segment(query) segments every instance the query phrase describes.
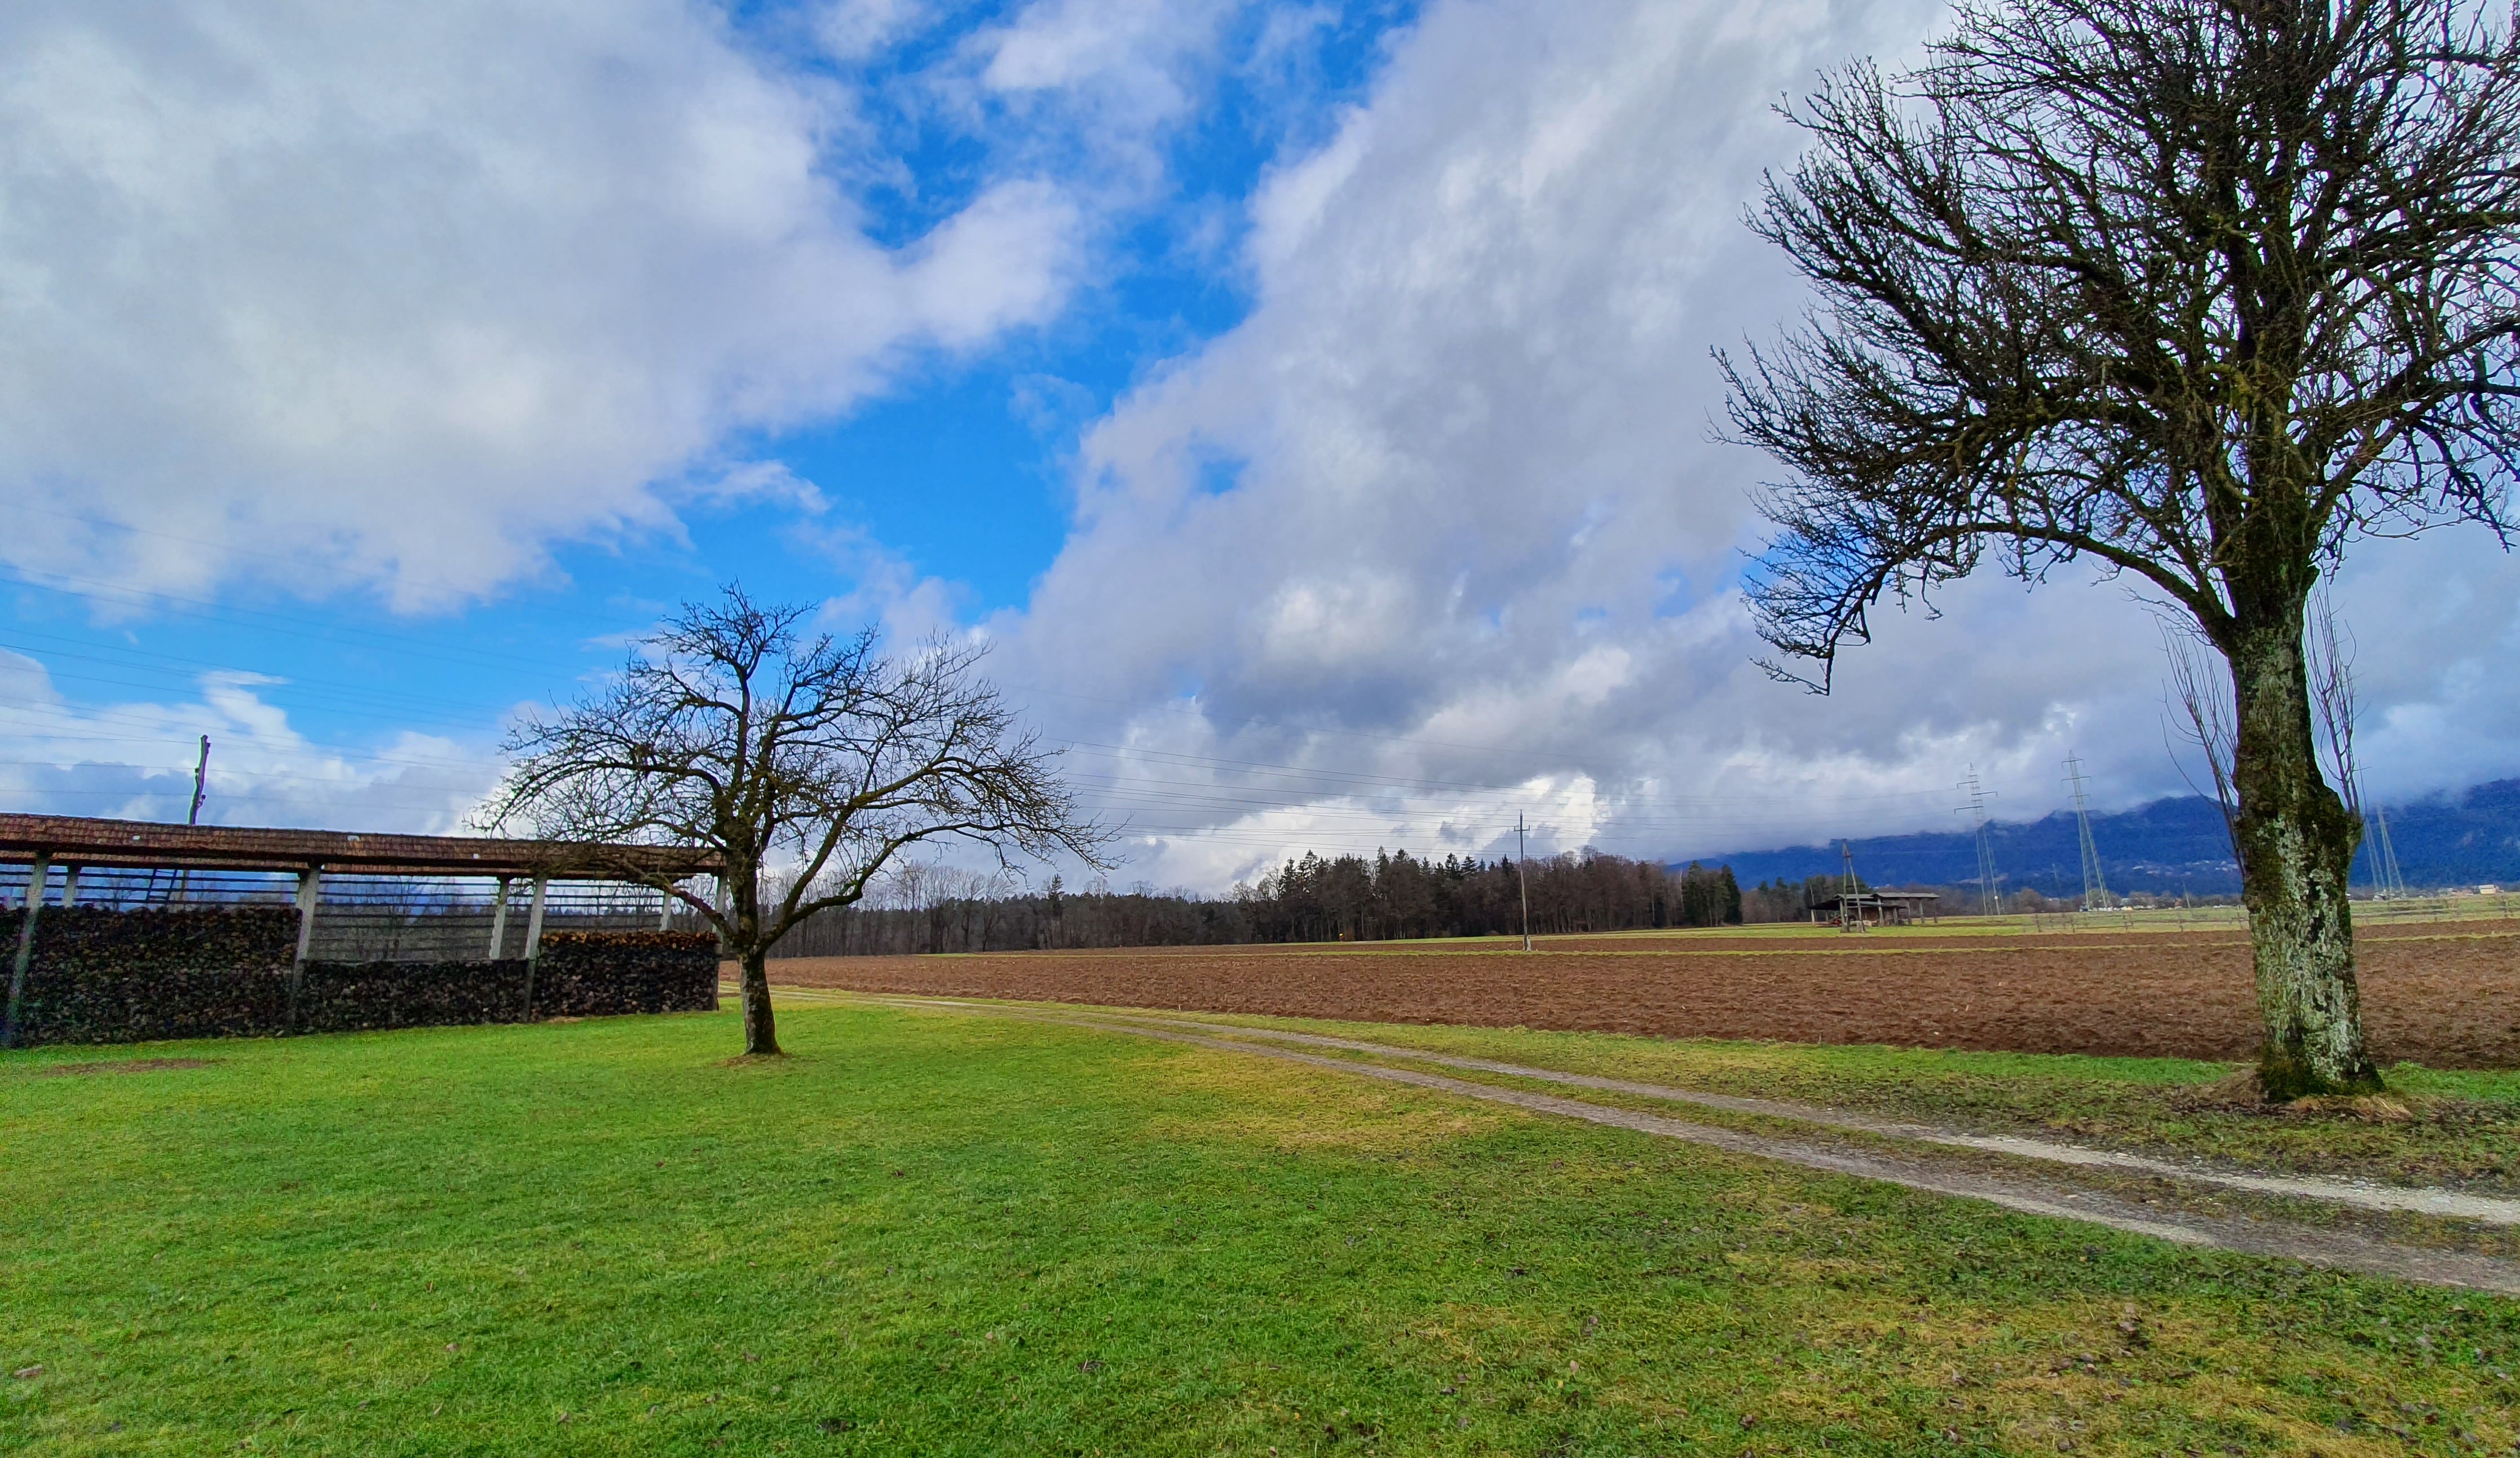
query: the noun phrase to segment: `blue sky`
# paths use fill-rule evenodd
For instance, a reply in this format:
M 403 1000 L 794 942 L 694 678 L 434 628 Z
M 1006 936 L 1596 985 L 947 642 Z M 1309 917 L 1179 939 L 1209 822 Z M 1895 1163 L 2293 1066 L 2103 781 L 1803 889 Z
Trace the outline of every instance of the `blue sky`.
M 861 396 L 786 427 L 731 430 L 709 454 L 779 465 L 816 490 L 811 508 L 787 498 L 681 503 L 670 520 L 590 542 L 553 535 L 539 569 L 427 604 L 396 603 L 382 577 L 304 592 L 285 553 L 258 559 L 252 547 L 84 512 L 71 501 L 22 500 L 20 510 L 97 533 L 101 575 L 22 562 L 11 583 L 9 647 L 43 663 L 53 685 L 79 710 L 107 712 L 136 691 L 161 702 L 189 697 L 206 671 L 253 676 L 251 698 L 286 712 L 290 729 L 350 764 L 418 766 L 447 754 L 381 743 L 407 729 L 476 750 L 514 703 L 553 698 L 620 660 L 620 640 L 652 623 L 660 607 L 739 579 L 760 594 L 813 600 L 865 577 L 869 552 L 894 569 L 943 584 L 954 610 L 974 616 L 1018 607 L 1064 539 L 1070 493 L 1065 473 L 1081 432 L 1148 371 L 1232 327 L 1249 305 L 1248 282 L 1232 261 L 1244 199 L 1280 152 L 1315 142 L 1369 84 L 1383 36 L 1411 7 L 1384 3 L 1311 16 L 1284 40 L 1268 38 L 1274 11 L 1216 7 L 1208 48 L 1176 66 L 1190 110 L 1119 167 L 1157 167 L 1159 178 L 1122 178 L 1064 123 L 992 115 L 939 117 L 934 73 L 956 67 L 959 47 L 1019 19 L 1022 5 L 969 5 L 905 15 L 893 43 L 867 57 L 835 56 L 814 36 L 816 7 L 747 6 L 701 16 L 730 50 L 799 86 L 846 86 L 869 143 L 819 164 L 861 179 L 845 193 L 865 237 L 890 248 L 912 248 L 1000 178 L 1006 155 L 1045 150 L 1112 200 L 1096 224 L 1091 270 L 1048 316 L 991 335 L 983 349 L 907 348 Z M 44 797 L 63 811 L 164 815 L 192 757 L 174 717 L 83 736 L 98 756 L 127 757 L 136 774 L 97 776 L 87 754 L 62 761 Z M 214 819 L 288 818 L 311 806 L 284 770 L 229 775 L 215 748 Z M 225 556 L 229 568 L 195 592 L 156 590 L 145 575 L 112 571 L 116 537 Z M 435 789 L 408 796 L 381 789 L 332 811 L 371 824 L 443 817 L 449 808 Z M 65 13 L 46 18 L 55 40 L 119 40 L 113 26 Z M 221 715 L 200 714 L 201 728 L 224 742 Z
M 977 634 L 1097 803 L 1131 827 L 1121 879 L 1218 888 L 1302 848 L 1496 853 L 1524 814 L 1540 846 L 1665 856 L 1956 824 L 1957 781 L 1973 767 L 2022 817 L 2062 804 L 2062 759 L 2079 750 L 2112 806 L 2184 789 L 2161 743 L 2159 637 L 2143 607 L 2110 585 L 1967 583 L 1939 621 L 1894 617 L 1822 703 L 1764 681 L 1732 583 L 1760 529 L 1748 501 L 1764 464 L 1717 441 L 1711 347 L 1770 333 L 1803 305 L 1799 286 L 1739 222 L 1762 171 L 1794 155 L 1769 103 L 1852 59 L 1912 54 L 1937 6 L 1671 1 L 1250 4 L 1228 0 L 816 0 L 728 8 L 677 0 L 165 8 L 36 0 L 0 16 L 0 576 L 1 779 L 14 808 L 179 818 L 196 735 L 214 738 L 211 819 L 449 829 L 496 778 L 498 734 L 518 706 L 572 693 L 670 604 L 731 579 L 893 634 Z M 2401 797 L 2518 772 L 2520 580 L 2490 541 L 2449 536 L 2361 553 L 2339 590 L 2364 654 L 2374 788 Z

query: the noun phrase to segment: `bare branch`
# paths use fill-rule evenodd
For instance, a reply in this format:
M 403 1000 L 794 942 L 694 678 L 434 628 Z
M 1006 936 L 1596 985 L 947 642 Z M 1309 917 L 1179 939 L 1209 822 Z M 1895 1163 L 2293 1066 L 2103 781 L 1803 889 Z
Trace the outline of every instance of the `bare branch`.
M 1762 633 L 1780 652 L 1827 667 L 1840 643 L 1867 640 L 1868 611 L 1976 570 L 1991 543 L 2004 570 L 2032 581 L 2080 556 L 2145 577 L 2225 646 L 2243 622 L 2291 616 L 2357 535 L 2403 535 L 2459 519 L 2509 531 L 2509 491 L 2520 457 L 2520 47 L 2511 24 L 2460 0 L 2327 5 L 2291 0 L 2201 5 L 2184 0 L 1977 0 L 1913 73 L 1892 76 L 1865 65 L 1832 76 L 1790 114 L 1815 144 L 1750 221 L 1815 284 L 1822 309 L 1776 346 L 1717 357 L 1731 386 L 1732 438 L 1762 448 L 1798 472 L 1760 502 L 1778 528 L 1750 579 Z
M 2193 630 L 2166 618 L 2160 623 L 2170 667 L 2169 700 L 2177 712 L 2174 731 L 2200 752 L 2212 795 L 2223 816 L 2235 865 L 2246 868 L 2238 838 L 2238 800 L 2234 776 L 2236 727 L 2231 698 L 2202 652 Z M 2183 755 L 2172 756 L 2192 789 L 2205 792 L 2188 773 Z

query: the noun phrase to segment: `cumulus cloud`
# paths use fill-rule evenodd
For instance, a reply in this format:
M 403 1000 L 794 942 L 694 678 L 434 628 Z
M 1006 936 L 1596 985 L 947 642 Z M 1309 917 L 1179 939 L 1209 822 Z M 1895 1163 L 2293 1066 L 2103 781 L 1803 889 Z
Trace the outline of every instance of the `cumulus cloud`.
M 1111 209 L 1159 199 L 1172 179 L 1167 147 L 1211 98 L 1215 78 L 1227 65 L 1237 20 L 1254 7 L 1251 0 L 1032 0 L 964 37 L 957 49 L 959 66 L 932 78 L 935 92 L 945 105 L 966 114 L 968 128 L 990 134 L 1010 164 L 1055 173 Z M 1003 118 L 1009 125 L 987 125 L 983 118 Z
M 263 676 L 223 671 L 202 674 L 191 701 L 74 702 L 62 693 L 40 662 L 20 653 L 0 649 L 0 733 L 10 745 L 10 759 L 0 762 L 0 793 L 11 805 L 63 814 L 178 822 L 189 814 L 199 734 L 213 740 L 202 819 L 207 823 L 322 825 L 329 828 L 454 833 L 495 781 L 500 766 L 486 745 L 405 731 L 358 755 L 311 744 L 257 691 L 279 682 Z
M 1218 257 L 1254 301 L 1242 324 L 1148 375 L 1077 444 L 1073 532 L 1027 605 L 975 625 L 1002 648 L 992 667 L 1071 744 L 1080 785 L 1133 828 L 1138 875 L 1215 887 L 1301 848 L 1498 853 L 1527 818 L 1536 846 L 1669 855 L 1957 823 L 1958 778 L 1973 766 L 2010 817 L 2061 804 L 2062 756 L 2079 749 L 2111 804 L 2184 789 L 2162 745 L 2159 633 L 2125 590 L 2066 573 L 2035 593 L 2000 579 L 1956 585 L 1927 612 L 1886 613 L 1824 701 L 1767 681 L 1734 584 L 1758 529 L 1747 497 L 1768 464 L 1712 438 L 1722 400 L 1709 347 L 1771 334 L 1802 307 L 1799 284 L 1740 223 L 1761 175 L 1799 145 L 1768 105 L 1848 59 L 1912 51 L 1939 14 L 1932 0 L 1437 1 L 1396 35 L 1367 98 L 1273 170 L 1231 227 L 1192 205 L 1178 236 Z M 178 593 L 255 576 L 311 594 L 375 586 L 401 607 L 454 602 L 546 570 L 552 543 L 672 530 L 683 504 L 775 503 L 798 516 L 786 542 L 856 585 L 828 611 L 908 641 L 968 618 L 965 596 L 860 531 L 825 520 L 823 493 L 748 441 L 847 410 L 935 351 L 976 353 L 1069 305 L 1121 219 L 1166 195 L 1169 143 L 1237 65 L 1254 88 L 1302 74 L 1331 9 L 1130 0 L 1033 0 L 939 48 L 933 70 L 873 79 L 887 49 L 932 38 L 951 10 L 920 0 L 833 0 L 796 13 L 836 81 L 764 58 L 715 9 L 675 0 L 400 7 L 31 2 L 0 12 L 0 484 L 17 507 L 0 563 Z M 213 725 L 221 817 L 445 828 L 491 778 L 478 750 L 417 736 L 352 760 L 308 746 L 243 678 L 203 679 L 198 703 L 75 708 L 27 660 L 7 659 L 19 804 L 180 816 L 193 731 Z M 2391 798 L 2502 773 L 2520 720 L 2520 575 L 2475 534 L 2363 552 L 2338 589 L 2361 641 L 2371 787 Z M 944 114 L 985 157 L 942 213 L 884 143 L 877 100 L 922 128 Z M 1018 414 L 1063 439 L 1091 393 L 1038 371 L 1018 382 Z M 906 242 L 850 190 L 892 187 L 934 223 Z
M 1723 405 L 1709 347 L 1772 333 L 1801 309 L 1801 287 L 1740 222 L 1764 168 L 1789 161 L 1799 143 L 1767 105 L 1847 60 L 1911 51 L 1937 9 L 1742 0 L 1577 6 L 1490 0 L 1432 5 L 1328 145 L 1281 168 L 1251 203 L 1245 261 L 1258 300 L 1246 321 L 1136 389 L 1087 434 L 1080 456 L 1075 531 L 1028 609 L 993 624 L 1077 741 L 1088 781 L 1132 826 L 1152 877 L 1215 885 L 1297 849 L 1509 850 L 1517 811 L 1539 825 L 1539 846 L 1664 855 L 1957 824 L 1958 781 L 1973 765 L 2005 816 L 2037 816 L 2062 802 L 2062 757 L 2079 748 L 2114 802 L 2183 790 L 2161 743 L 2160 638 L 2146 610 L 2120 587 L 2062 574 L 2035 593 L 2002 579 L 1957 585 L 1928 612 L 1883 613 L 1878 642 L 1850 654 L 1827 700 L 1767 681 L 1733 582 L 1759 529 L 1748 497 L 1769 464 L 1711 438 Z M 2389 671 L 2368 673 L 2379 754 L 2408 758 L 2436 717 L 2470 725 L 2463 762 L 2486 766 L 2512 700 L 2455 664 L 2505 661 L 2513 618 L 2508 569 L 2472 552 L 2453 560 L 2480 612 L 2477 636 L 2400 658 L 2398 592 L 2447 559 L 2381 552 L 2344 596 L 2393 646 Z M 2482 729 L 2479 694 L 2505 717 Z
M 714 8 L 666 0 L 416 6 L 36 4 L 0 16 L 0 491 L 24 507 L 0 560 L 177 591 L 251 574 L 311 591 L 377 585 L 400 607 L 448 603 L 544 569 L 549 543 L 657 529 L 728 435 L 828 417 L 880 387 L 905 353 L 972 347 L 1056 310 L 1077 266 L 1083 224 L 1074 201 L 1049 183 L 1014 175 L 990 182 L 923 238 L 883 247 L 831 173 L 862 130 L 848 92 L 767 64 L 742 46 Z M 857 5 L 851 35 L 878 35 L 910 7 Z

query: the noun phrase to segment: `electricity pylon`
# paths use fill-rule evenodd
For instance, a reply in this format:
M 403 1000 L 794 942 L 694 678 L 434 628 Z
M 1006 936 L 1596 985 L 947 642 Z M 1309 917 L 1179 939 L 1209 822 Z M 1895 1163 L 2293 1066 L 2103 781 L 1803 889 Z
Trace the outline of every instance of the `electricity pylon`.
M 2084 886 L 2083 906 L 2084 911 L 2113 908 L 2113 899 L 2106 887 L 2089 819 L 2085 775 L 2078 752 L 2065 762 L 2073 791 L 2078 823 Z
M 2375 802 L 2372 806 L 2370 818 L 2376 834 L 2372 842 L 2375 896 L 2382 901 L 2406 899 L 2407 890 L 2394 850 L 2384 811 Z
M 1970 798 L 1969 809 L 1973 816 L 1981 890 L 1982 912 L 1991 916 L 2001 913 L 2001 899 L 1997 889 L 1995 868 L 1985 806 L 1986 796 L 1972 765 L 1960 787 L 1967 791 Z

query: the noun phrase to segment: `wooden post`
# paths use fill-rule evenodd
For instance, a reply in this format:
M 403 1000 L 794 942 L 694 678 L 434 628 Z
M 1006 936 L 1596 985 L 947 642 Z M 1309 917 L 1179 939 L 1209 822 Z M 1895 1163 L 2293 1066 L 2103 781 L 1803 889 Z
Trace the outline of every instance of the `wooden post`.
M 19 1039 L 20 1022 L 25 983 L 29 971 L 36 925 L 50 869 L 49 852 L 38 852 L 31 861 L 20 939 L 15 954 L 4 1019 L 0 1017 L 0 1046 L 17 1046 Z
M 549 877 L 538 873 L 533 879 L 527 932 L 525 994 L 522 1021 L 530 1021 L 535 980 L 545 909 Z
M 499 959 L 504 950 L 505 930 L 510 896 L 511 878 L 503 875 L 497 878 L 497 887 L 494 903 L 493 922 L 489 942 L 488 958 L 494 961 Z
M 670 931 L 672 914 L 674 909 L 674 897 L 671 890 L 660 888 L 660 911 L 657 929 L 660 932 Z
M 77 904 L 78 890 L 81 867 L 75 863 L 69 863 L 66 868 L 62 906 L 66 908 L 73 906 Z
M 311 936 L 320 897 L 321 883 L 321 866 L 310 865 L 299 873 L 295 900 L 298 913 L 298 927 L 293 958 L 288 980 L 287 1023 L 290 1031 L 296 1031 L 299 1025 L 304 967 L 311 951 Z

